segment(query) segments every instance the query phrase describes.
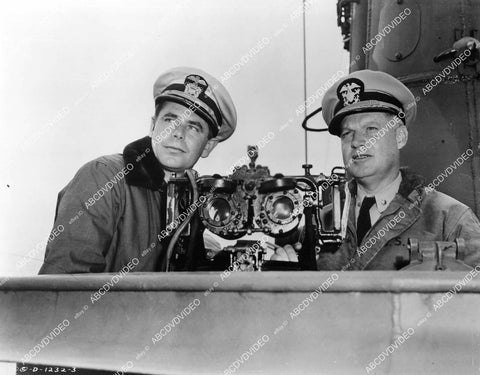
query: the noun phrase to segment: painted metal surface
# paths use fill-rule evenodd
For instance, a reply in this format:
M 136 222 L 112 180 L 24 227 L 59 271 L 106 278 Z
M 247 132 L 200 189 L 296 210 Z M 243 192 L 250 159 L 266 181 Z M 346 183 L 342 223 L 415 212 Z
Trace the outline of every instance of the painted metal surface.
M 228 373 L 228 368 L 239 373 L 273 373 L 332 374 L 361 373 L 383 352 L 388 354 L 371 373 L 378 374 L 426 374 L 477 373 L 480 366 L 480 276 L 473 277 L 447 300 L 446 293 L 465 277 L 466 272 L 365 272 L 332 273 L 322 272 L 288 272 L 234 273 L 222 281 L 220 274 L 133 274 L 125 276 L 97 301 L 92 302 L 91 295 L 112 280 L 112 275 L 42 276 L 27 278 L 12 278 L 0 287 L 0 361 L 19 361 L 61 322 L 68 319 L 69 325 L 33 357 L 32 362 L 42 364 L 116 370 L 131 362 L 130 371 L 154 374 Z M 334 283 L 316 297 L 312 294 L 326 279 Z M 255 351 L 250 348 L 263 336 L 265 343 Z M 195 300 L 197 305 L 188 315 L 184 309 Z M 167 335 L 161 328 L 178 321 Z M 446 303 L 437 309 L 433 306 L 443 297 Z M 403 334 L 408 338 L 399 345 L 398 337 Z M 161 332 L 162 336 L 156 343 L 151 340 Z M 183 319 L 174 319 L 183 312 Z

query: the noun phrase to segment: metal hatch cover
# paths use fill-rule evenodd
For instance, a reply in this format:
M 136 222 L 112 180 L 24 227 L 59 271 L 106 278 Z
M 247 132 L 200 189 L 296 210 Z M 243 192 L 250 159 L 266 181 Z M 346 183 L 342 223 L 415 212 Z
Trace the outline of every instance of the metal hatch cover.
M 378 29 L 376 34 L 371 33 L 372 37 L 369 42 L 373 40 L 376 45 L 373 55 L 374 61 L 379 61 L 381 57 L 393 62 L 398 62 L 403 60 L 414 52 L 420 40 L 421 28 L 421 9 L 416 0 L 405 0 L 401 1 L 395 0 L 386 1 L 380 12 Z

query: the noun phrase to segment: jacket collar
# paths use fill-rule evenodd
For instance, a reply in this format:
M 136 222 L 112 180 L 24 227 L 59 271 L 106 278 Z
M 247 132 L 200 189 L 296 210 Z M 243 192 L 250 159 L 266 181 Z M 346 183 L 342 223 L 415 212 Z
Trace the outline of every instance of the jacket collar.
M 123 157 L 126 166 L 130 163 L 135 167 L 125 176 L 127 184 L 145 188 L 152 190 L 163 190 L 166 184 L 164 180 L 164 176 L 165 174 L 162 166 L 154 154 L 152 147 L 151 137 L 147 136 L 131 143 L 126 146 L 123 152 Z
M 418 196 L 422 197 L 424 195 L 425 187 L 425 179 L 421 176 L 412 172 L 409 168 L 405 167 L 401 167 L 400 172 L 402 176 L 402 180 L 398 192 L 401 196 L 410 200 Z M 352 196 L 356 196 L 357 192 L 357 182 L 352 178 L 348 183 L 348 188 Z

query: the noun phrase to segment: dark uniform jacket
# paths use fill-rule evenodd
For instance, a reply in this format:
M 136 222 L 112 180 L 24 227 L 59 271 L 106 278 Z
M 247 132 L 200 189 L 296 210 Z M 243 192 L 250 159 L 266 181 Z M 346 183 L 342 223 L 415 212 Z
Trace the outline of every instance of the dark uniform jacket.
M 130 262 L 134 272 L 145 271 L 157 271 L 165 269 L 166 239 L 159 241 L 158 237 L 165 228 L 166 198 L 166 186 L 163 169 L 153 153 L 150 137 L 145 137 L 126 146 L 123 153 L 100 157 L 84 165 L 65 188 L 59 193 L 56 211 L 54 228 L 60 228 L 61 232 L 57 229 L 57 236 L 47 244 L 44 263 L 40 270 L 41 274 L 104 272 L 118 272 Z M 191 235 L 189 241 L 185 241 L 173 258 L 178 259 L 174 270 L 195 270 L 198 258 L 204 258 L 202 231 L 198 216 L 194 216 L 191 225 Z
M 356 182 L 349 182 L 349 190 L 351 197 L 344 243 L 335 253 L 321 253 L 317 262 L 319 270 L 398 270 L 409 264 L 409 251 L 407 247 L 409 238 L 415 238 L 421 241 L 453 241 L 459 237 L 464 238 L 469 248 L 466 253 L 464 262 L 473 267 L 480 264 L 480 222 L 470 208 L 445 194 L 432 190 L 427 192 L 424 185 L 424 179 L 402 168 L 402 181 L 398 192 L 387 208 L 366 234 L 359 246 L 357 246 L 355 215 Z

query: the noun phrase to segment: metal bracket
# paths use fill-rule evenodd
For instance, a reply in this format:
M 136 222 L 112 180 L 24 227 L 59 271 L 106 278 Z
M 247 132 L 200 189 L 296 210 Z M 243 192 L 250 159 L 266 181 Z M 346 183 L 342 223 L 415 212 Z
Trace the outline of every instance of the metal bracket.
M 468 37 L 464 35 L 463 30 L 455 29 L 455 41 L 451 47 L 441 52 L 434 57 L 433 61 L 437 63 L 446 60 L 454 60 L 462 55 L 467 50 L 471 51 L 469 55 L 461 64 L 456 66 L 459 78 L 463 81 L 471 80 L 480 77 L 478 66 L 479 61 L 480 63 L 480 42 L 477 38 L 478 33 L 478 29 L 471 29 Z
M 420 241 L 415 238 L 410 238 L 408 242 L 408 248 L 410 252 L 410 265 L 404 268 L 406 269 L 417 270 L 435 270 L 442 271 L 449 270 L 472 269 L 467 264 L 463 263 L 466 246 L 463 238 L 457 238 L 454 242 L 440 241 Z

